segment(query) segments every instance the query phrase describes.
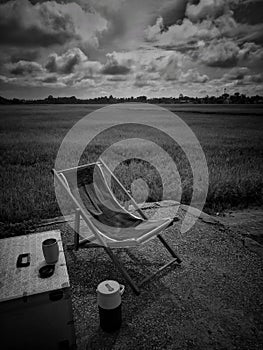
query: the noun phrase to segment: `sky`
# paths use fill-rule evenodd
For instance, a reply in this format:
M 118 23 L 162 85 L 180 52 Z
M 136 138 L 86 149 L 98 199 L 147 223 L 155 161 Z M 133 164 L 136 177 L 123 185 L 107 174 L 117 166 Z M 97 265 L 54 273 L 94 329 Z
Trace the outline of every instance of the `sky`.
M 66 0 L 47 1 L 43 0 L 0 0 L 0 95 L 7 98 L 13 97 L 31 99 L 50 96 L 75 96 L 79 98 L 89 98 L 108 95 L 123 97 L 145 95 L 149 97 L 167 96 L 177 97 L 181 94 L 191 96 L 221 95 L 225 91 L 230 94 L 237 92 L 249 95 L 263 94 L 263 0 L 78 0 L 74 1 Z

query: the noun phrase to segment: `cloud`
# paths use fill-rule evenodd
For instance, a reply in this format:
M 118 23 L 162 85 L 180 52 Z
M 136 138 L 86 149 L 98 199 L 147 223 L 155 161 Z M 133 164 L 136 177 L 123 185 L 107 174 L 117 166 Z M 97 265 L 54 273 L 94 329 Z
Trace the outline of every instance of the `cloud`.
M 208 18 L 216 18 L 222 15 L 228 11 L 229 11 L 229 5 L 231 1 L 227 0 L 200 0 L 199 3 L 195 4 L 188 3 L 186 7 L 186 16 L 192 21 L 199 21 Z
M 121 75 L 114 75 L 116 76 L 112 76 L 107 79 L 107 81 L 118 82 L 126 81 L 127 79 L 125 76 Z
M 263 23 L 252 25 L 245 23 L 238 23 L 233 16 L 233 12 L 230 5 L 238 0 L 201 0 L 198 4 L 188 3 L 186 9 L 186 17 L 182 20 L 168 27 L 165 26 L 164 19 L 159 16 L 154 24 L 147 27 L 144 32 L 146 41 L 164 49 L 170 48 L 176 50 L 177 46 L 182 52 L 189 44 L 194 45 L 199 41 L 209 42 L 214 39 L 231 38 L 241 44 L 247 42 L 254 42 L 258 44 L 263 44 Z
M 41 80 L 41 81 L 45 83 L 50 83 L 52 84 L 57 82 L 58 80 L 56 76 L 48 76 L 44 78 Z
M 160 7 L 171 0 L 165 0 L 161 2 L 158 0 L 133 0 L 117 1 L 117 6 L 110 6 L 110 4 L 106 6 L 107 0 L 103 1 L 104 5 L 99 7 L 96 3 L 94 6 L 108 21 L 107 29 L 99 35 L 99 40 L 100 46 L 106 48 L 110 52 L 114 50 L 116 51 L 127 50 L 133 50 L 139 48 L 144 42 L 144 30 L 149 24 L 153 24 L 155 20 L 160 14 Z
M 62 74 L 71 74 L 74 70 L 77 65 L 81 62 L 85 62 L 87 60 L 87 56 L 78 48 L 72 48 L 74 49 L 70 49 L 66 52 L 60 56 L 55 53 L 51 54 L 48 58 L 48 61 L 45 67 L 49 72 L 54 72 Z
M 63 44 L 72 39 L 77 37 L 73 24 L 69 15 L 60 11 L 58 6 L 62 6 L 53 2 L 40 4 L 34 6 L 27 0 L 14 0 L 0 6 L 0 45 L 12 45 L 30 47 L 34 47 L 41 46 L 45 47 L 56 44 Z
M 107 60 L 104 66 L 102 67 L 101 72 L 102 74 L 111 75 L 125 75 L 129 73 L 130 73 L 131 69 L 130 67 L 131 61 L 129 60 L 122 60 L 122 63 L 118 58 L 118 57 L 116 53 L 110 53 L 106 55 L 107 59 Z
M 205 74 L 201 74 L 195 69 L 190 69 L 186 72 L 181 72 L 179 79 L 180 82 L 189 83 L 204 83 L 208 81 L 209 79 L 209 77 Z
M 263 74 L 261 73 L 254 73 L 250 71 L 247 67 L 235 67 L 228 72 L 224 74 L 222 78 L 217 81 L 221 83 L 226 83 L 226 85 L 231 86 L 249 86 L 254 87 L 258 86 L 259 87 L 263 82 Z
M 127 67 L 123 65 L 114 64 L 114 63 L 112 64 L 106 64 L 101 71 L 103 73 L 101 74 L 117 75 L 128 74 L 130 71 L 131 70 Z
M 245 76 L 242 82 L 245 85 L 252 85 L 260 83 L 263 83 L 263 74 L 261 73 L 257 73 L 259 74 L 254 74 Z
M 182 64 L 181 57 L 180 55 L 173 53 L 175 54 L 170 54 L 170 55 L 161 59 L 159 65 L 158 70 L 164 79 L 168 81 L 171 80 L 178 80 L 179 78 L 180 73 Z
M 127 0 L 91 0 L 90 3 L 94 8 L 99 9 L 104 9 L 105 11 L 112 12 L 116 12 L 120 10 Z M 84 4 L 84 7 L 87 3 L 87 1 L 85 0 L 79 0 L 77 1 L 81 4 Z
M 148 26 L 145 30 L 145 37 L 147 41 L 152 42 L 156 41 L 158 37 L 164 29 L 165 28 L 163 19 L 162 17 L 158 17 L 155 24 L 151 26 Z
M 221 36 L 220 29 L 210 20 L 205 20 L 196 24 L 191 22 L 188 18 L 185 18 L 181 24 L 176 24 L 172 26 L 166 31 L 161 30 L 163 23 L 162 19 L 158 19 L 158 22 L 152 27 L 148 27 L 145 31 L 145 37 L 147 41 L 153 42 L 160 47 L 169 48 L 174 48 L 178 45 L 187 44 L 190 42 L 192 43 L 196 42 L 200 40 L 205 40 L 207 41 Z
M 237 44 L 231 40 L 223 39 L 218 41 L 214 39 L 208 46 L 201 51 L 201 61 L 208 66 L 215 67 L 232 67 L 236 65 L 238 61 L 239 55 L 240 50 Z
M 152 87 L 156 85 L 156 83 L 154 83 L 154 80 L 156 80 L 156 78 L 152 79 L 152 76 L 148 74 L 141 72 L 140 72 L 135 75 L 135 77 L 134 86 L 140 88 L 148 86 L 152 86 Z
M 168 27 L 174 24 L 178 24 L 178 21 L 183 20 L 185 16 L 186 7 L 188 2 L 188 0 L 170 0 L 168 1 L 164 1 L 160 9 L 159 10 L 160 15 L 163 19 L 163 23 L 165 27 Z
M 8 77 L 4 75 L 0 75 L 0 82 L 5 83 L 12 83 L 17 81 L 17 79 L 13 77 Z
M 18 49 L 20 50 L 15 50 L 15 52 L 11 53 L 10 59 L 12 63 L 14 63 L 22 60 L 25 61 L 34 61 L 39 57 L 39 53 L 38 50 L 24 50 Z
M 5 81 L 13 84 L 17 84 L 21 86 L 48 86 L 51 84 L 55 87 L 80 86 L 82 81 L 87 83 L 89 79 L 89 86 L 96 81 L 98 83 L 101 79 L 100 71 L 102 67 L 101 63 L 97 61 L 89 61 L 88 57 L 78 48 L 72 48 L 61 54 L 53 53 L 49 55 L 47 62 L 44 66 L 37 62 L 29 61 L 23 61 L 21 60 L 15 63 L 6 63 L 4 66 L 5 77 Z
M 4 4 L 0 4 L 0 45 L 12 45 L 28 47 L 46 47 L 54 45 L 63 45 L 73 40 L 80 40 L 88 43 L 94 46 L 98 46 L 97 34 L 107 28 L 107 21 L 97 13 L 86 12 L 77 4 L 72 2 L 68 3 L 59 3 L 55 1 L 50 1 L 33 4 L 27 0 L 13 0 Z
M 251 42 L 242 43 L 238 43 L 232 39 L 223 38 L 221 39 L 214 39 L 207 45 L 203 48 L 199 50 L 199 58 L 201 62 L 210 67 L 214 67 L 225 68 L 233 67 L 244 64 L 252 66 L 262 66 L 263 62 L 263 49 L 261 46 Z
M 249 73 L 249 69 L 246 67 L 235 67 L 228 72 L 223 75 L 222 80 L 225 81 L 241 80 Z
M 237 38 L 240 43 L 251 42 L 262 45 L 263 43 L 263 25 L 262 23 L 260 24 L 253 25 L 245 24 L 240 24 L 238 28 L 237 34 Z
M 161 77 L 168 82 L 180 82 L 184 83 L 188 82 L 193 83 L 203 83 L 209 80 L 208 76 L 205 74 L 200 74 L 196 68 L 186 68 L 190 65 L 190 60 L 180 53 L 171 51 L 165 55 L 161 56 L 157 59 L 152 61 L 149 66 L 151 68 L 150 72 L 153 72 Z
M 20 76 L 31 75 L 35 75 L 43 71 L 43 69 L 41 65 L 39 63 L 35 62 L 25 61 L 21 60 L 19 62 L 7 65 L 9 72 L 14 75 Z
M 263 4 L 262 0 L 245 0 L 241 1 L 236 1 L 233 7 L 233 15 L 237 22 L 250 24 L 253 25 L 260 23 L 262 23 Z
M 57 82 L 66 86 L 80 86 L 80 82 L 83 81 L 90 82 L 87 84 L 91 85 L 91 81 L 98 80 L 102 66 L 100 62 L 96 61 L 90 61 L 86 55 L 78 48 L 73 48 L 68 50 L 64 53 L 60 55 L 53 53 L 48 57 L 48 60 L 45 66 L 47 72 L 54 74 L 46 76 L 48 80 L 51 77 L 57 77 Z
M 69 15 L 73 23 L 76 34 L 80 37 L 81 41 L 87 43 L 92 46 L 97 47 L 99 46 L 99 35 L 108 29 L 109 24 L 107 19 L 105 18 L 93 7 L 88 8 L 84 11 L 82 7 L 75 3 L 70 3 L 63 6 L 63 11 Z

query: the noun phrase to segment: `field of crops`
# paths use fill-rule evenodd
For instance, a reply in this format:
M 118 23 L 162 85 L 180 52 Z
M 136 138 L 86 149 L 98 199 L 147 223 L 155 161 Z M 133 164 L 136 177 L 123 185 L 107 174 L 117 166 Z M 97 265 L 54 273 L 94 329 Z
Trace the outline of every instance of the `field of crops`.
M 68 130 L 80 119 L 102 105 L 29 105 L 27 106 L 0 106 L 0 110 L 1 184 L 1 202 L 0 221 L 4 226 L 11 225 L 13 231 L 16 227 L 15 223 L 32 222 L 60 215 L 55 196 L 53 180 L 51 173 L 59 147 Z M 209 190 L 204 210 L 208 212 L 220 211 L 231 208 L 262 205 L 263 201 L 263 131 L 263 108 L 259 106 L 208 106 L 170 105 L 165 106 L 182 118 L 190 127 L 198 138 L 206 156 L 209 173 Z M 134 174 L 139 174 L 155 183 L 155 187 L 149 199 L 154 200 L 158 199 L 158 188 L 161 184 L 153 169 L 145 167 L 143 162 L 132 161 L 121 164 L 115 171 L 126 187 L 130 187 L 131 182 L 134 178 Z M 174 148 L 169 152 L 176 154 L 174 158 L 181 178 L 182 188 L 182 200 L 185 204 L 190 202 L 192 190 L 192 177 L 191 170 L 183 154 Z M 109 140 L 97 139 L 83 155 L 82 162 L 95 159 L 104 149 Z M 169 151 L 170 144 L 162 143 L 162 148 Z M 151 158 L 151 149 L 144 150 L 148 154 Z M 169 189 L 165 194 L 165 198 L 169 198 Z M 137 147 L 143 150 L 143 144 Z M 169 182 L 169 173 L 166 180 Z

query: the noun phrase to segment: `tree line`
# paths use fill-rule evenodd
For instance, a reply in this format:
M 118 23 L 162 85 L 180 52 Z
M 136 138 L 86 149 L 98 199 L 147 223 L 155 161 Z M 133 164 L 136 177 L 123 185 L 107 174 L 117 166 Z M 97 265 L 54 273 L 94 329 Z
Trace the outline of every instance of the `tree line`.
M 0 96 L 0 104 L 69 104 L 106 104 L 134 102 L 148 103 L 159 104 L 179 104 L 183 103 L 198 104 L 263 104 L 263 96 L 256 95 L 254 96 L 247 96 L 238 92 L 231 95 L 226 93 L 219 96 L 191 97 L 180 94 L 179 97 L 161 97 L 147 98 L 147 96 L 129 97 L 122 97 L 104 96 L 92 98 L 82 99 L 76 98 L 75 96 L 65 97 L 54 97 L 51 95 L 43 99 L 20 99 L 16 98 L 8 99 Z

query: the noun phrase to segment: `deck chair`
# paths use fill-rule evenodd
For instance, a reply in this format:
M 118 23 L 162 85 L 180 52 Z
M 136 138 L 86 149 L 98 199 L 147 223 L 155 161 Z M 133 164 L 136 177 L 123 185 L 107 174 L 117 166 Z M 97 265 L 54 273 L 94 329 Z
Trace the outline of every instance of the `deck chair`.
M 140 287 L 158 273 L 174 263 L 180 264 L 181 260 L 170 245 L 160 234 L 164 230 L 173 224 L 179 218 L 166 218 L 158 220 L 149 220 L 143 211 L 117 178 L 100 158 L 97 162 L 63 170 L 52 170 L 55 178 L 65 191 L 72 202 L 75 209 L 74 243 L 68 245 L 68 249 L 72 249 L 77 250 L 81 248 L 103 248 L 137 295 L 140 293 Z M 172 256 L 172 260 L 163 266 L 153 274 L 145 278 L 138 284 L 135 283 L 119 260 L 112 251 L 112 248 L 127 248 L 139 246 L 147 242 L 156 236 Z M 127 210 L 116 198 L 113 192 L 107 182 L 107 175 L 110 175 L 116 186 L 128 199 L 133 204 L 134 212 Z M 80 220 L 81 216 L 92 234 L 87 237 L 80 231 Z

